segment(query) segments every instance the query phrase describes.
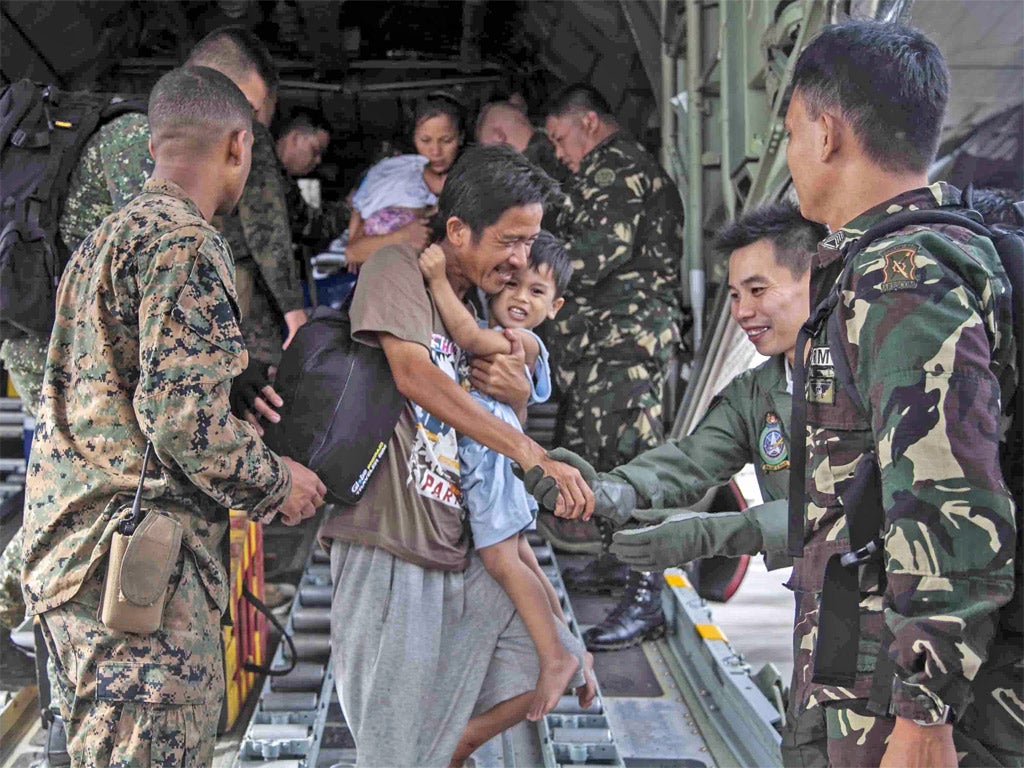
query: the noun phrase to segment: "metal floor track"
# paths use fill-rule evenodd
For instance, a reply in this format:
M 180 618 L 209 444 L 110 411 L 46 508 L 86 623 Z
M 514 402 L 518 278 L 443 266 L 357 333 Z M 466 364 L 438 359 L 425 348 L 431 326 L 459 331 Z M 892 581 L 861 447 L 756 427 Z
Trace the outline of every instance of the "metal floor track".
M 250 722 L 241 742 L 237 764 L 242 768 L 335 768 L 355 765 L 355 747 L 338 703 L 330 658 L 330 615 L 331 587 L 328 555 L 315 546 L 301 577 L 285 629 L 296 646 L 297 660 L 294 669 L 286 676 L 266 678 Z M 545 768 L 566 764 L 617 766 L 624 768 L 599 692 L 593 705 L 584 711 L 573 696 L 564 696 L 554 710 L 536 724 L 532 754 L 538 754 Z M 512 730 L 484 745 L 471 759 L 476 768 L 514 768 L 534 763 L 516 743 Z M 552 549 L 538 535 L 529 539 L 540 564 L 554 585 L 573 633 L 580 634 Z M 271 668 L 286 669 L 286 643 L 281 642 L 275 654 Z

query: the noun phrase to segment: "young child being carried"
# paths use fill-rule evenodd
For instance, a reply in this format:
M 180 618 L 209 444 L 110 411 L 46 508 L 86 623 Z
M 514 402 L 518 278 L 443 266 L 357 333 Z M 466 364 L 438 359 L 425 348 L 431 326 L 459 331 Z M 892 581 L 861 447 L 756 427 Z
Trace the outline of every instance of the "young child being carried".
M 523 534 L 535 521 L 536 504 L 511 469 L 511 460 L 466 437 L 460 437 L 458 445 L 462 491 L 476 548 L 485 567 L 512 600 L 537 648 L 540 672 L 527 717 L 536 721 L 555 706 L 578 667 L 577 659 L 566 650 L 558 638 L 554 618 L 567 622 L 556 594 Z M 440 315 L 453 340 L 462 350 L 478 357 L 510 352 L 511 344 L 502 329 L 515 330 L 522 343 L 531 373 L 532 402 L 543 402 L 550 394 L 550 372 L 546 347 L 532 330 L 546 319 L 553 319 L 563 304 L 562 294 L 573 270 L 563 245 L 547 231 L 540 232 L 531 249 L 528 265 L 513 276 L 502 290 L 490 298 L 490 327 L 482 327 L 452 289 L 446 276 L 445 252 L 436 244 L 427 248 L 418 259 Z M 519 419 L 511 407 L 473 389 L 474 399 L 505 422 L 521 430 Z M 589 706 L 595 692 L 589 652 L 584 669 L 587 684 L 578 690 L 581 706 Z

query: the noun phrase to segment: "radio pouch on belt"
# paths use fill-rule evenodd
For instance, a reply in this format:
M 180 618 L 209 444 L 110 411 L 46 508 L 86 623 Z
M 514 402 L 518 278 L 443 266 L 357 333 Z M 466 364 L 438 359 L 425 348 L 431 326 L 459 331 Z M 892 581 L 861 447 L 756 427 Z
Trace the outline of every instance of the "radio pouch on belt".
M 180 551 L 182 532 L 181 522 L 158 510 L 141 508 L 142 490 L 152 444 L 147 444 L 139 485 L 132 507 L 128 509 L 125 519 L 120 522 L 111 543 L 99 617 L 103 624 L 110 629 L 141 634 L 154 633 L 161 625 L 169 581 Z

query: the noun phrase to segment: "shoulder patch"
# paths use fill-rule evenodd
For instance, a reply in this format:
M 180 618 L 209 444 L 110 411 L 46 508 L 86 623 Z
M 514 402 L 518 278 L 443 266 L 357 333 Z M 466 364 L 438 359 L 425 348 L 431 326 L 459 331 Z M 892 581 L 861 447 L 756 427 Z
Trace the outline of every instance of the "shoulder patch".
M 616 176 L 615 171 L 610 168 L 605 167 L 597 170 L 594 176 L 594 180 L 597 185 L 601 187 L 608 187 L 614 183 Z
M 781 421 L 776 413 L 769 411 L 765 417 L 764 424 L 759 436 L 758 445 L 759 454 L 762 464 L 762 470 L 770 472 L 789 468 L 788 451 L 788 446 L 781 427 Z
M 913 245 L 908 246 L 902 245 L 889 250 L 883 254 L 883 279 L 878 288 L 882 293 L 916 288 L 918 284 L 917 273 L 915 262 L 917 247 Z

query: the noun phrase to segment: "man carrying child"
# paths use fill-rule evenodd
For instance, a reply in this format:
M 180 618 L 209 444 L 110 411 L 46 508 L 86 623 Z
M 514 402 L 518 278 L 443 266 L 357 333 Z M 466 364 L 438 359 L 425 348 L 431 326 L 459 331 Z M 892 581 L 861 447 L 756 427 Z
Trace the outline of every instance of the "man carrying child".
M 332 510 L 319 534 L 330 542 L 333 580 L 332 649 L 342 704 L 357 745 L 359 765 L 446 765 L 468 754 L 478 741 L 524 718 L 532 708 L 540 670 L 536 647 L 507 594 L 470 549 L 464 526 L 458 436 L 466 436 L 530 469 L 539 465 L 544 473 L 555 477 L 561 494 L 556 511 L 567 518 L 590 517 L 594 498 L 576 470 L 547 458 L 543 449 L 518 429 L 493 415 L 457 383 L 460 352 L 421 276 L 416 250 L 393 245 L 379 250 L 362 268 L 351 311 L 354 339 L 383 348 L 399 391 L 409 400 L 390 441 L 384 461 L 356 507 Z M 437 242 L 445 254 L 447 282 L 460 299 L 474 286 L 498 294 L 526 265 L 552 184 L 549 178 L 508 147 L 479 147 L 467 151 L 451 169 L 439 201 Z M 519 364 L 515 376 L 501 375 L 517 365 L 491 365 L 489 391 L 521 414 L 531 391 L 523 370 L 525 352 L 521 334 L 508 329 L 506 349 Z M 561 644 L 576 657 L 570 684 L 585 698 L 590 694 L 578 669 L 584 650 L 562 622 L 553 622 Z

